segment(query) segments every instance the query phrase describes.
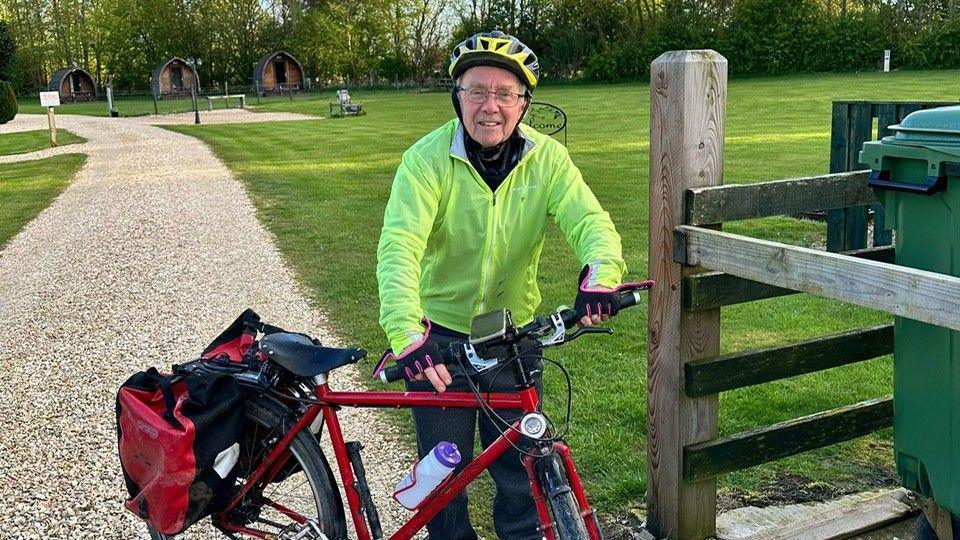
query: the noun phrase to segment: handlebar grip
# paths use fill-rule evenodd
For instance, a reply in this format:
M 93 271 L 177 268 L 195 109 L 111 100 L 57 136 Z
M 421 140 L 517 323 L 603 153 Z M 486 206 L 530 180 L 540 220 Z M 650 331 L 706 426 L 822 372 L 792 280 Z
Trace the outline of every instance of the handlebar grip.
M 380 373 L 380 378 L 383 383 L 388 383 L 403 379 L 404 377 L 402 368 L 398 365 L 395 364 L 384 369 Z
M 619 297 L 619 304 L 621 309 L 635 306 L 641 303 L 642 299 L 641 293 L 644 289 L 636 289 L 622 292 Z
M 619 309 L 624 309 L 638 305 L 642 302 L 642 292 L 648 290 L 648 286 L 636 288 L 624 291 L 619 294 Z M 579 320 L 574 309 L 568 309 L 560 313 L 561 317 L 566 327 L 570 328 L 576 325 Z
M 380 372 L 380 378 L 382 382 L 389 383 L 405 379 L 404 370 L 400 365 L 395 364 L 384 369 Z M 434 364 L 447 364 L 455 362 L 457 357 L 457 352 L 461 346 L 458 342 L 452 342 L 447 347 L 441 348 L 441 359 Z

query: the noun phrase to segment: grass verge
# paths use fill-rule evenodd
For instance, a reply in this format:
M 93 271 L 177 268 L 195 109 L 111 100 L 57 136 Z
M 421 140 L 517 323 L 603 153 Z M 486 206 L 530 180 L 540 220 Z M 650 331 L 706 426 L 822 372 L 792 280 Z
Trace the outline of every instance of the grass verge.
M 0 248 L 4 245 L 28 223 L 32 220 L 56 198 L 74 177 L 85 161 L 87 156 L 80 154 L 66 154 L 49 158 L 18 163 L 0 165 L 0 206 L 3 210 L 0 214 Z
M 49 130 L 33 130 L 29 131 L 11 133 L 0 135 L 0 155 L 8 155 L 26 153 L 50 148 L 50 135 Z M 57 138 L 58 146 L 64 146 L 72 144 L 85 143 L 86 139 L 76 135 L 66 130 L 57 129 Z

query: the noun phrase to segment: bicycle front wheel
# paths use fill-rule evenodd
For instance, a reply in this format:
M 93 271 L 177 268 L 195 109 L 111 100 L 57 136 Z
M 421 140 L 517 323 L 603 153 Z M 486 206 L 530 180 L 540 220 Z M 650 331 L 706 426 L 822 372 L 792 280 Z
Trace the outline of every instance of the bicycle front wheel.
M 537 463 L 541 488 L 546 498 L 550 513 L 555 525 L 554 529 L 557 540 L 590 540 L 589 535 L 574 494 L 569 484 L 565 470 L 556 454 L 551 454 L 540 459 Z

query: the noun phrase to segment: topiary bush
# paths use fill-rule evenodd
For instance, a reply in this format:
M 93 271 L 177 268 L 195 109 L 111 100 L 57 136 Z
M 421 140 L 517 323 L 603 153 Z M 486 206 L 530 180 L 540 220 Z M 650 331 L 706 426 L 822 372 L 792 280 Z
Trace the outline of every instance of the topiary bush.
M 0 124 L 4 124 L 14 119 L 18 110 L 18 106 L 15 94 L 11 83 L 4 81 L 0 81 Z

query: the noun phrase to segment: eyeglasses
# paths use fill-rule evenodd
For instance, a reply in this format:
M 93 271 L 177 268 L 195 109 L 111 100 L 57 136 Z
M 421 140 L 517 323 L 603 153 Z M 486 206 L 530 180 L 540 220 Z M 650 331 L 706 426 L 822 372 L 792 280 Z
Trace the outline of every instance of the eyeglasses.
M 472 88 L 458 87 L 458 90 L 464 94 L 466 100 L 471 103 L 478 104 L 484 103 L 489 95 L 493 94 L 498 105 L 505 107 L 515 107 L 525 95 L 507 91 L 489 91 L 483 88 L 476 87 Z

